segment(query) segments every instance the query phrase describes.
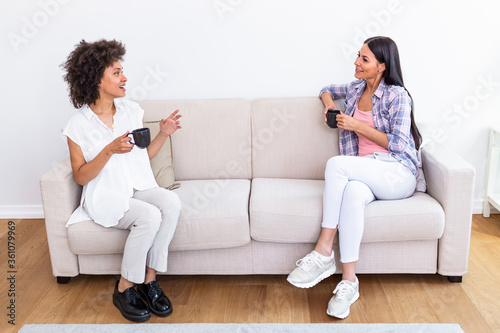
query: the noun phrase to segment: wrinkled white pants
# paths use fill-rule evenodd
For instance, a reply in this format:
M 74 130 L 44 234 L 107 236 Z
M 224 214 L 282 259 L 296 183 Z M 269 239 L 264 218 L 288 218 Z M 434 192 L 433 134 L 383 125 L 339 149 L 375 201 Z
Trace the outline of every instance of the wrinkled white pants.
M 126 279 L 137 284 L 143 283 L 145 278 L 145 270 L 147 266 L 159 272 L 167 272 L 168 247 L 174 235 L 181 208 L 181 203 L 179 198 L 176 193 L 158 187 L 142 191 L 135 191 L 129 203 L 129 209 L 113 228 L 124 229 L 130 230 L 124 249 L 121 271 L 121 275 Z
M 409 169 L 395 159 L 388 153 L 376 153 L 365 157 L 349 156 L 334 156 L 327 163 L 325 171 L 325 187 L 323 201 L 323 216 L 322 227 L 333 229 L 338 228 L 341 263 L 348 263 L 357 261 L 359 257 L 359 250 L 364 228 L 364 207 L 373 200 L 390 200 L 403 199 L 411 196 L 415 192 L 416 179 Z

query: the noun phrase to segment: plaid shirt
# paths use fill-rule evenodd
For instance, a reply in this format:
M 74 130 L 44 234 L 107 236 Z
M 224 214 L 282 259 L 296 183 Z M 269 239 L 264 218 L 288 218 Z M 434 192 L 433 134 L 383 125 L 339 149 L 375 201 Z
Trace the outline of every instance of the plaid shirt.
M 411 111 L 411 100 L 407 92 L 403 87 L 385 84 L 383 78 L 372 97 L 373 108 L 372 112 L 375 129 L 387 134 L 389 144 L 387 148 L 391 155 L 408 168 L 415 175 L 420 164 L 417 155 L 413 138 L 410 131 L 411 123 L 410 113 Z M 331 94 L 334 99 L 345 99 L 345 114 L 349 116 L 353 116 L 356 105 L 363 92 L 366 85 L 366 80 L 357 80 L 348 84 L 332 85 L 325 87 L 321 90 L 320 95 L 326 92 Z M 358 156 L 358 140 L 356 132 L 339 129 L 339 137 L 340 155 Z

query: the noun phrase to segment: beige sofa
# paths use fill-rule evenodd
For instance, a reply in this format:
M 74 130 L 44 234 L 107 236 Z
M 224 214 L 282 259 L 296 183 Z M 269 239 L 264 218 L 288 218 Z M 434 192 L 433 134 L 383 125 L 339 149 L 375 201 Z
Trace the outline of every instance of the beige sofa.
M 182 185 L 175 191 L 181 199 L 183 207 L 174 239 L 171 243 L 167 274 L 288 274 L 294 267 L 297 260 L 312 250 L 320 232 L 325 165 L 328 159 L 338 153 L 338 131 L 327 127 L 323 121 L 321 101 L 316 97 L 295 98 L 234 99 L 177 101 L 140 101 L 145 111 L 144 121 L 157 121 L 177 109 L 181 110 L 183 128 L 171 136 L 175 180 Z M 412 273 L 439 274 L 450 277 L 450 281 L 459 282 L 467 271 L 471 226 L 473 190 L 475 173 L 473 168 L 456 154 L 439 146 L 434 145 L 423 148 L 422 157 L 427 184 L 427 193 L 417 192 L 410 198 L 396 201 L 374 201 L 365 208 L 365 227 L 358 266 L 358 273 Z M 119 274 L 122 254 L 128 231 L 104 228 L 90 221 L 78 223 L 66 229 L 65 223 L 79 203 L 81 187 L 74 182 L 68 158 L 44 174 L 40 183 L 53 273 L 61 284 L 80 274 Z M 336 242 L 336 258 L 338 262 L 338 246 Z

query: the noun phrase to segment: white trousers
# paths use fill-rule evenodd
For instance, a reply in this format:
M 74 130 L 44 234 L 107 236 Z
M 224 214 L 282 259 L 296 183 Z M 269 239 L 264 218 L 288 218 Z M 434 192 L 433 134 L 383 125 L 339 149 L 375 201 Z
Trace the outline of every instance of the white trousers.
M 360 245 L 364 228 L 364 207 L 373 200 L 390 200 L 403 199 L 411 196 L 414 192 L 417 180 L 410 170 L 396 160 L 388 153 L 376 153 L 365 157 L 349 156 L 336 156 L 328 160 L 325 171 L 325 187 L 323 201 L 323 216 L 322 227 L 333 229 L 338 228 L 341 263 L 348 263 L 358 261 Z
M 147 266 L 159 272 L 167 272 L 168 247 L 174 235 L 181 208 L 181 203 L 179 198 L 176 193 L 158 187 L 142 191 L 135 191 L 129 203 L 129 209 L 119 221 L 118 225 L 112 227 L 117 228 L 130 230 L 124 249 L 121 271 L 121 275 L 126 279 L 137 284 L 143 283 L 145 278 L 145 270 Z

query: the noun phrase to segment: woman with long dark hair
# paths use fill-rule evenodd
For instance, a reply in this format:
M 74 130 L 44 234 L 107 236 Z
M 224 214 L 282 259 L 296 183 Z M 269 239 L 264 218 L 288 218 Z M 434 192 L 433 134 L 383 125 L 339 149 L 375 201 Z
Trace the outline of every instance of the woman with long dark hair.
M 336 116 L 339 133 L 340 155 L 331 158 L 327 163 L 325 171 L 325 187 L 323 201 L 323 211 L 322 230 L 314 251 L 297 261 L 297 268 L 289 274 L 287 281 L 300 288 L 308 288 L 335 273 L 336 269 L 333 250 L 333 241 L 338 229 L 339 237 L 340 260 L 342 264 L 342 279 L 335 289 L 328 305 L 327 314 L 342 319 L 350 314 L 350 305 L 359 298 L 359 283 L 356 273 L 356 266 L 359 256 L 359 250 L 364 228 L 364 209 L 367 204 L 377 199 L 395 200 L 409 197 L 415 192 L 417 171 L 421 166 L 416 154 L 421 142 L 421 136 L 414 122 L 412 98 L 404 86 L 398 50 L 394 41 L 387 37 L 374 37 L 366 40 L 360 50 L 354 64 L 356 81 L 346 84 L 327 86 L 321 90 L 320 97 L 323 102 L 326 123 L 326 114 L 329 109 L 338 109 L 333 99 L 345 99 L 345 112 Z

